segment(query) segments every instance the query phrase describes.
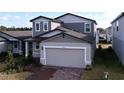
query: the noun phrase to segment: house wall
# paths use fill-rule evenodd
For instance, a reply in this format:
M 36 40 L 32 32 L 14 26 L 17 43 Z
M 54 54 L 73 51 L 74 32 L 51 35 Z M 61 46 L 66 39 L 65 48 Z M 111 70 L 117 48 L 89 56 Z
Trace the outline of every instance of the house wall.
M 40 56 L 40 49 L 35 49 L 36 43 L 37 42 L 33 42 L 32 45 L 32 56 L 36 58 L 39 58 Z M 39 44 L 40 46 L 40 43 Z
M 93 49 L 91 45 L 91 44 L 81 40 L 76 39 L 72 37 L 71 38 L 67 36 L 66 35 L 64 39 L 61 35 L 60 37 L 52 38 L 48 40 L 46 40 L 41 43 L 40 44 L 41 56 L 42 58 L 44 54 L 43 53 L 43 46 L 61 46 L 76 47 L 86 47 L 86 61 L 87 59 L 86 64 L 91 64 L 92 60 L 92 56 L 94 56 L 91 54 L 94 54 L 92 50 Z M 44 61 L 45 60 L 42 60 L 42 64 L 45 64 Z
M 81 18 L 75 16 L 69 15 L 65 15 L 67 16 L 64 16 L 58 19 L 59 20 L 63 21 L 64 22 L 63 26 L 64 24 L 64 27 L 78 31 L 82 32 L 83 33 L 87 34 L 91 36 L 94 36 L 96 29 L 96 24 L 92 21 Z M 87 23 L 91 24 L 91 32 L 89 33 L 87 33 L 84 31 L 85 27 L 85 23 Z
M 99 32 L 97 30 L 96 35 L 96 44 L 100 43 L 99 42 Z
M 32 22 L 32 36 L 34 37 L 40 34 L 46 32 L 44 31 L 43 30 L 43 22 L 48 22 L 48 31 L 52 30 L 58 27 L 59 25 L 60 27 L 60 23 L 54 22 L 50 20 L 44 18 L 40 18 L 35 20 Z M 40 31 L 35 31 L 35 23 L 38 23 L 36 22 L 40 22 Z
M 113 23 L 112 24 L 113 35 L 112 46 L 114 50 L 118 56 L 124 66 L 124 35 L 123 37 L 124 33 L 124 24 L 123 26 L 124 22 L 124 17 L 121 17 L 120 19 L 116 21 L 116 22 Z M 118 21 L 119 25 L 119 31 L 116 30 L 116 26 L 117 27 L 116 23 Z
M 52 22 L 51 23 L 51 30 L 55 30 L 54 29 L 61 26 L 61 24 L 60 23 Z
M 112 28 L 110 27 L 106 29 L 106 34 L 107 42 L 113 41 L 112 40 L 112 34 L 113 36 L 112 32 Z
M 16 53 L 21 55 L 23 53 L 22 46 L 22 41 L 14 41 L 12 42 L 13 46 L 13 53 Z M 17 48 L 14 47 L 14 43 L 17 42 Z
M 0 42 L 0 54 L 2 52 L 6 52 L 7 48 L 7 43 L 5 42 Z

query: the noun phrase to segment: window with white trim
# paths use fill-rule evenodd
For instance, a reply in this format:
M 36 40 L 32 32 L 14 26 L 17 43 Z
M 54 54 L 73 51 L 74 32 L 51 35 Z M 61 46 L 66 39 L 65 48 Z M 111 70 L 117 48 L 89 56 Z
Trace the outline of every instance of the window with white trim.
M 91 31 L 91 24 L 87 23 L 85 25 L 85 31 L 86 33 L 90 33 Z
M 36 22 L 35 25 L 35 31 L 38 31 L 39 33 L 40 29 L 40 22 Z
M 35 50 L 38 50 L 39 48 L 39 43 L 37 41 L 35 44 Z
M 48 31 L 48 22 L 43 22 L 43 31 Z

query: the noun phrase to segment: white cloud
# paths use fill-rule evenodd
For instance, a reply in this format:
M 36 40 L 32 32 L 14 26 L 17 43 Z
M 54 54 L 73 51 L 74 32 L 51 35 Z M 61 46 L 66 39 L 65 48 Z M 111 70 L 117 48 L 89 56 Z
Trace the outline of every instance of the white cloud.
M 121 13 L 119 12 L 104 12 L 104 14 L 100 16 L 98 16 L 96 17 L 96 21 L 98 21 L 98 27 L 102 27 L 105 28 L 111 25 L 111 22 Z
M 22 18 L 20 16 L 12 15 L 3 15 L 5 16 L 1 16 L 0 19 L 1 20 L 5 21 L 17 19 L 15 20 L 18 20 Z
M 18 20 L 22 18 L 19 16 L 13 16 L 13 18 Z

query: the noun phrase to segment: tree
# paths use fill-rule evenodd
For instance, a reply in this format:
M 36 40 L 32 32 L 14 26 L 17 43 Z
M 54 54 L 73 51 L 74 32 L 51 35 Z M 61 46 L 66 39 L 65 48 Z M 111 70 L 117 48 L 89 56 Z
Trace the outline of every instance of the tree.
M 8 28 L 6 27 L 1 25 L 0 28 L 1 31 L 4 31 Z
M 97 28 L 97 31 L 101 32 L 106 30 L 102 28 Z
M 11 45 L 8 47 L 8 50 L 7 60 L 6 71 L 7 75 L 9 73 L 13 73 L 14 72 L 16 68 L 14 67 L 16 66 L 14 57 L 13 56 Z

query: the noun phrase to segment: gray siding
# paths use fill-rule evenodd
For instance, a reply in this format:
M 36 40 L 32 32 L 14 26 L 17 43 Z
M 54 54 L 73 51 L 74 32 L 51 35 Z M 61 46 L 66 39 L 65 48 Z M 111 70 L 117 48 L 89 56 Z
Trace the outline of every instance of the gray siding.
M 86 49 L 86 61 L 87 59 L 86 64 L 91 64 L 92 60 L 92 57 L 95 55 L 91 55 L 95 53 L 93 52 L 96 51 L 91 49 L 94 49 L 91 44 L 81 40 L 71 37 L 65 36 L 65 37 L 64 39 L 61 35 L 61 37 L 52 38 L 48 40 L 42 42 L 40 47 L 47 46 L 61 46 L 76 47 L 85 47 Z M 44 56 L 42 49 L 41 51 L 41 57 L 43 57 L 43 54 Z M 41 63 L 44 64 L 44 62 L 42 59 Z
M 124 17 L 122 17 L 113 23 L 112 24 L 113 38 L 112 42 L 112 46 L 117 55 L 124 66 Z M 119 31 L 117 31 L 117 23 L 116 23 L 118 20 L 119 27 Z
M 119 58 L 123 65 L 124 65 L 124 41 L 121 40 L 115 37 L 113 37 L 113 48 L 115 52 Z
M 33 37 L 37 36 L 38 35 L 43 33 L 44 32 L 43 29 L 43 22 L 40 22 L 40 31 L 39 32 L 35 31 L 35 22 L 33 22 Z M 52 30 L 51 29 L 51 23 L 52 22 L 48 21 L 48 31 Z
M 93 30 L 95 30 L 94 27 L 95 29 L 94 24 L 95 23 L 91 22 L 91 33 L 89 33 L 89 35 L 94 36 L 95 31 Z
M 0 54 L 2 52 L 6 52 L 7 50 L 7 43 L 5 42 L 0 42 Z
M 33 49 L 32 47 L 32 55 L 33 57 L 38 58 L 40 57 L 40 49 L 38 50 L 35 49 L 35 42 L 33 42 L 32 45 Z M 40 43 L 39 42 L 39 44 L 40 44 Z
M 87 34 L 91 36 L 94 36 L 94 23 L 91 23 L 91 33 L 86 33 L 84 32 L 85 28 L 85 23 L 81 22 L 83 23 L 65 23 L 62 25 L 66 28 L 70 29 L 81 32 Z
M 84 23 L 64 23 L 63 27 L 64 26 L 66 28 L 67 28 L 78 31 L 83 32 L 84 32 Z

